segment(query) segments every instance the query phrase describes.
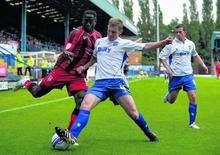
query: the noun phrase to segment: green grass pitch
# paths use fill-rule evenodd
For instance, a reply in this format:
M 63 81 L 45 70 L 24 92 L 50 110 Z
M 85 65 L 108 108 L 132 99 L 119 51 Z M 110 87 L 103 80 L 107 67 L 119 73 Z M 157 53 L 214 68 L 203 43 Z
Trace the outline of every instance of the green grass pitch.
M 147 120 L 153 132 L 158 135 L 160 142 L 156 143 L 149 142 L 142 132 L 124 112 L 120 106 L 115 106 L 108 100 L 99 104 L 92 112 L 89 122 L 87 126 L 80 136 L 78 141 L 80 145 L 67 151 L 57 151 L 52 149 L 50 142 L 52 136 L 54 132 L 54 127 L 58 125 L 66 127 L 68 123 L 70 114 L 74 106 L 73 99 L 67 99 L 54 102 L 55 100 L 67 97 L 66 90 L 54 90 L 47 95 L 39 99 L 35 99 L 25 90 L 21 90 L 17 92 L 9 91 L 4 91 L 0 92 L 0 155 L 17 154 L 28 154 L 32 155 L 47 154 L 92 154 L 96 155 L 111 154 L 142 155 L 159 154 L 163 155 L 184 154 L 188 155 L 191 154 L 195 155 L 220 154 L 220 80 L 212 78 L 196 78 L 197 85 L 198 107 L 198 115 L 197 119 L 198 125 L 202 128 L 199 130 L 193 130 L 188 127 L 188 100 L 185 93 L 181 91 L 175 104 L 172 105 L 163 103 L 162 99 L 167 89 L 167 83 L 161 78 L 151 78 L 147 79 L 130 81 L 130 89 L 135 100 L 139 111 L 141 111 Z M 40 103 L 43 105 L 28 107 Z M 20 110 L 19 107 L 25 107 Z

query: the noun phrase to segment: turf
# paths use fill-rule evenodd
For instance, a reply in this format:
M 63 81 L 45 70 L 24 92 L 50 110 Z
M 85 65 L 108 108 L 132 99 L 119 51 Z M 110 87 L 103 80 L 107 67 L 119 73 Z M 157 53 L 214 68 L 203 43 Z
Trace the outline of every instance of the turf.
M 78 154 L 124 154 L 128 155 L 145 154 L 198 154 L 220 154 L 220 103 L 219 99 L 220 93 L 220 81 L 213 78 L 196 78 L 198 93 L 198 125 L 202 128 L 199 130 L 193 130 L 188 127 L 188 102 L 186 94 L 182 91 L 180 93 L 176 103 L 172 105 L 163 103 L 162 99 L 167 89 L 167 84 L 163 79 L 157 78 L 150 78 L 142 80 L 134 80 L 130 82 L 130 88 L 138 108 L 148 121 L 153 131 L 160 137 L 160 143 L 153 143 L 149 141 L 134 123 L 130 120 L 119 106 L 115 106 L 108 100 L 101 103 L 92 112 L 88 125 L 82 133 L 78 141 L 80 146 L 72 148 L 67 151 L 57 151 L 52 149 L 50 142 L 52 136 L 54 132 L 54 127 L 58 125 L 66 127 L 68 123 L 69 116 L 74 106 L 73 99 L 68 99 L 43 105 L 3 112 L 5 110 L 31 105 L 67 97 L 66 90 L 54 90 L 47 95 L 39 99 L 35 99 L 25 90 L 21 90 L 17 92 L 9 91 L 0 91 L 0 154 Z

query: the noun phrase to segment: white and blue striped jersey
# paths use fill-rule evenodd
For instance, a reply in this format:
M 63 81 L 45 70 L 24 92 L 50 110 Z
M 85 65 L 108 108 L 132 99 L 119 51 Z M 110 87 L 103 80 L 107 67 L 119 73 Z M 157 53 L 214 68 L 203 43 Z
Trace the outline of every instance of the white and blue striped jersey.
M 188 39 L 185 40 L 185 42 L 183 42 L 175 38 L 171 44 L 165 46 L 160 53 L 159 58 L 162 59 L 169 59 L 169 64 L 174 74 L 174 76 L 183 76 L 191 74 L 193 74 L 193 71 L 191 63 L 191 57 L 194 56 L 198 55 L 197 51 L 195 49 L 195 44 L 191 41 Z
M 96 41 L 95 48 L 93 54 L 93 56 L 97 58 L 96 78 L 96 80 L 103 79 L 123 78 L 125 77 L 123 71 L 124 66 L 127 59 L 130 53 L 134 51 L 139 51 L 144 49 L 145 43 L 137 43 L 133 41 L 125 39 L 120 38 L 118 37 L 115 41 L 111 41 L 106 37 L 103 38 L 99 39 Z

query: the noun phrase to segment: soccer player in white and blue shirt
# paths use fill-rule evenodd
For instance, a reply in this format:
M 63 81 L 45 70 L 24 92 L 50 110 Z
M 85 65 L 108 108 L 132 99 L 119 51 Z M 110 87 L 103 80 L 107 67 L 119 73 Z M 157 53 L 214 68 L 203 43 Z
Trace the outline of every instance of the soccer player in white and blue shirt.
M 97 104 L 109 97 L 109 94 L 112 94 L 117 101 L 118 101 L 120 105 L 125 111 L 128 115 L 140 128 L 149 139 L 154 142 L 158 141 L 157 137 L 150 129 L 142 114 L 138 112 L 134 101 L 131 95 L 129 90 L 128 83 L 123 72 L 124 65 L 127 59 L 129 54 L 133 51 L 142 50 L 148 50 L 157 48 L 171 43 L 173 39 L 167 38 L 164 40 L 158 42 L 144 43 L 137 43 L 129 40 L 123 39 L 119 37 L 123 30 L 123 22 L 119 19 L 111 18 L 109 21 L 107 33 L 107 37 L 99 39 L 96 41 L 94 53 L 93 52 L 94 59 L 84 66 L 79 67 L 77 71 L 81 72 L 88 69 L 96 60 L 97 64 L 96 77 L 95 84 L 89 89 L 81 105 L 80 110 L 78 117 L 76 121 L 71 128 L 69 132 L 59 127 L 55 128 L 58 135 L 69 142 L 75 143 L 76 139 L 89 120 L 90 112 Z
M 195 44 L 193 42 L 186 38 L 186 29 L 184 25 L 180 24 L 175 27 L 175 38 L 172 43 L 164 47 L 161 52 L 159 56 L 168 74 L 169 80 L 169 92 L 165 95 L 164 100 L 164 102 L 174 103 L 181 88 L 182 89 L 187 93 L 189 101 L 189 125 L 190 127 L 195 129 L 199 129 L 199 128 L 195 123 L 197 111 L 196 96 L 196 85 L 194 80 L 193 71 L 191 63 L 191 57 L 193 57 L 195 61 L 201 65 L 206 73 L 208 73 L 208 70 L 206 66 L 199 55 L 198 54 L 195 48 Z M 167 59 L 170 59 L 170 64 L 167 63 Z

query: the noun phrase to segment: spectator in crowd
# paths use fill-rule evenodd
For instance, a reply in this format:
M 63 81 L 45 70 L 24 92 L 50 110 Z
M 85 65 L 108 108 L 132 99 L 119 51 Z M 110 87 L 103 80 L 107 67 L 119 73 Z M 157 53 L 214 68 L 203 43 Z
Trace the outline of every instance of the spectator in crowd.
M 24 65 L 23 57 L 22 56 L 20 50 L 17 51 L 16 60 L 17 74 L 18 75 L 23 75 L 22 70 L 22 68 Z
M 32 72 L 34 65 L 35 61 L 33 57 L 30 55 L 27 60 L 27 65 L 25 69 L 25 75 L 27 75 L 27 70 L 29 72 L 29 76 L 32 76 Z
M 52 51 L 61 52 L 63 49 L 63 45 L 53 42 L 52 39 L 48 38 L 47 37 L 42 35 L 37 37 L 36 37 L 29 35 L 28 34 L 27 43 L 27 47 L 28 51 L 33 51 L 48 50 Z M 4 43 L 5 44 L 9 41 L 13 40 L 14 41 L 19 41 L 18 29 L 17 31 L 14 27 L 10 27 L 7 29 L 1 30 L 0 33 L 0 43 Z
M 54 63 L 53 60 L 49 60 L 48 63 L 48 71 L 46 72 L 50 73 L 53 69 L 55 65 L 55 61 Z
M 48 63 L 46 59 L 44 58 L 46 57 L 43 57 L 40 63 L 41 71 L 42 69 L 42 74 L 41 78 L 44 78 L 47 74 Z

